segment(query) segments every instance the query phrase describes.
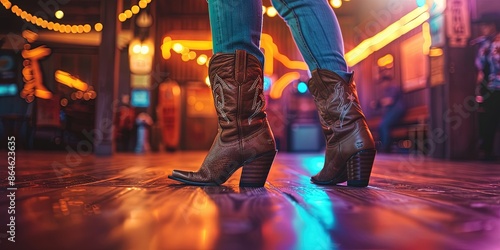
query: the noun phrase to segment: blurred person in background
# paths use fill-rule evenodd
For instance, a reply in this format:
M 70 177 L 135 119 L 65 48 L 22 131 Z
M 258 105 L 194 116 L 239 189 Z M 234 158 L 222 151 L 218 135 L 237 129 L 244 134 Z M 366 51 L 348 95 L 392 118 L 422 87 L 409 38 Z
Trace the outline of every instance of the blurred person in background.
M 479 134 L 479 160 L 492 161 L 497 160 L 494 151 L 494 143 L 500 120 L 500 36 L 499 32 L 500 22 L 500 13 L 486 13 L 473 22 L 478 25 L 480 36 L 470 43 L 478 46 L 475 62 L 478 71 L 476 93 L 476 100 L 479 104 L 478 116 Z

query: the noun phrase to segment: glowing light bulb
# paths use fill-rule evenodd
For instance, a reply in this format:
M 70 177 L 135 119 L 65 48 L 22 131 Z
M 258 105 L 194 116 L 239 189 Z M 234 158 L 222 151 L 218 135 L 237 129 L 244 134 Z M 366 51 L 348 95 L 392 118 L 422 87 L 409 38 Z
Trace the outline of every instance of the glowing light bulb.
M 135 5 L 131 7 L 131 10 L 133 14 L 135 14 L 139 13 L 140 9 L 140 7 L 136 5 Z
M 123 13 L 125 14 L 127 18 L 131 18 L 133 14 L 131 10 L 127 10 Z
M 342 5 L 342 0 L 331 0 L 330 3 L 331 4 L 333 8 L 340 8 Z
M 55 12 L 55 17 L 58 19 L 62 19 L 64 16 L 64 12 L 61 10 L 59 10 Z
M 100 23 L 96 23 L 94 26 L 94 29 L 98 32 L 102 31 L 103 27 L 104 26 Z
M 148 54 L 149 52 L 149 47 L 146 45 L 142 45 L 140 50 L 141 54 Z
M 127 17 L 125 13 L 120 13 L 118 17 L 119 21 L 121 22 L 125 22 L 127 19 Z
M 182 44 L 178 43 L 175 43 L 172 48 L 175 52 L 180 53 L 182 52 L 184 48 Z
M 133 47 L 132 51 L 137 54 L 141 52 L 141 45 L 137 44 L 134 46 Z
M 189 59 L 192 60 L 195 58 L 196 58 L 196 52 L 192 51 L 191 50 L 188 54 Z
M 210 86 L 210 84 L 211 86 L 209 77 L 208 75 L 205 79 L 205 82 L 207 86 Z
M 89 24 L 85 24 L 83 27 L 83 31 L 86 33 L 90 32 L 91 30 L 91 26 Z
M 197 59 L 197 64 L 200 65 L 204 65 L 207 61 L 208 58 L 207 57 L 205 54 L 200 55 Z
M 272 7 L 267 8 L 267 15 L 270 17 L 274 17 L 278 14 L 276 9 L 275 8 L 271 6 Z

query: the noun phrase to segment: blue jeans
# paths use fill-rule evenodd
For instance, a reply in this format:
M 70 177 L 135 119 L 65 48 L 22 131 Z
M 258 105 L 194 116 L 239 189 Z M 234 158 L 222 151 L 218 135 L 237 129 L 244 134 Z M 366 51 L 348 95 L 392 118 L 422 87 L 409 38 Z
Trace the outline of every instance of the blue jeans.
M 344 58 L 344 44 L 338 21 L 331 7 L 326 0 L 272 0 L 273 5 L 290 28 L 293 38 L 310 70 L 323 69 L 333 71 L 348 80 L 349 75 L 346 62 Z M 264 64 L 264 57 L 260 47 L 260 38 L 262 30 L 262 0 L 208 0 L 214 53 L 233 53 L 237 50 L 244 50 L 258 58 Z

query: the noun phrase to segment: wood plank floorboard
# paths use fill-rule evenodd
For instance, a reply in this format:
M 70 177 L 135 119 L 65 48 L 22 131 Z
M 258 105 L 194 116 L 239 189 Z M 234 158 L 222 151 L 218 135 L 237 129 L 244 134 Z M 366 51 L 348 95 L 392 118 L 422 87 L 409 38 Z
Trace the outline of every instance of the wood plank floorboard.
M 241 170 L 237 171 L 224 185 L 215 187 L 185 186 L 167 178 L 173 169 L 197 170 L 207 152 L 188 152 L 136 154 L 116 154 L 109 158 L 74 152 L 34 152 L 16 151 L 15 210 L 15 243 L 8 241 L 11 203 L 9 196 L 12 191 L 8 189 L 6 152 L 0 171 L 0 249 L 124 249 L 128 250 L 185 249 L 432 249 L 500 249 L 500 164 L 477 162 L 452 162 L 407 155 L 377 155 L 369 188 L 346 188 L 345 183 L 335 186 L 317 186 L 308 179 L 322 168 L 323 154 L 300 154 L 278 153 L 264 188 L 242 188 L 238 187 Z

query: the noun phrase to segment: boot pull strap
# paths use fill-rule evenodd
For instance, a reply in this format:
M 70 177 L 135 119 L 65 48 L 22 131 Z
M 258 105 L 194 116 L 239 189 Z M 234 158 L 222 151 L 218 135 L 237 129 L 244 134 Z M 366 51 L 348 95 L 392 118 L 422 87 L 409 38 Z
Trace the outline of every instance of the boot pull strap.
M 235 68 L 235 77 L 238 83 L 243 83 L 246 77 L 246 63 L 247 55 L 246 51 L 242 50 L 238 50 L 236 51 Z

